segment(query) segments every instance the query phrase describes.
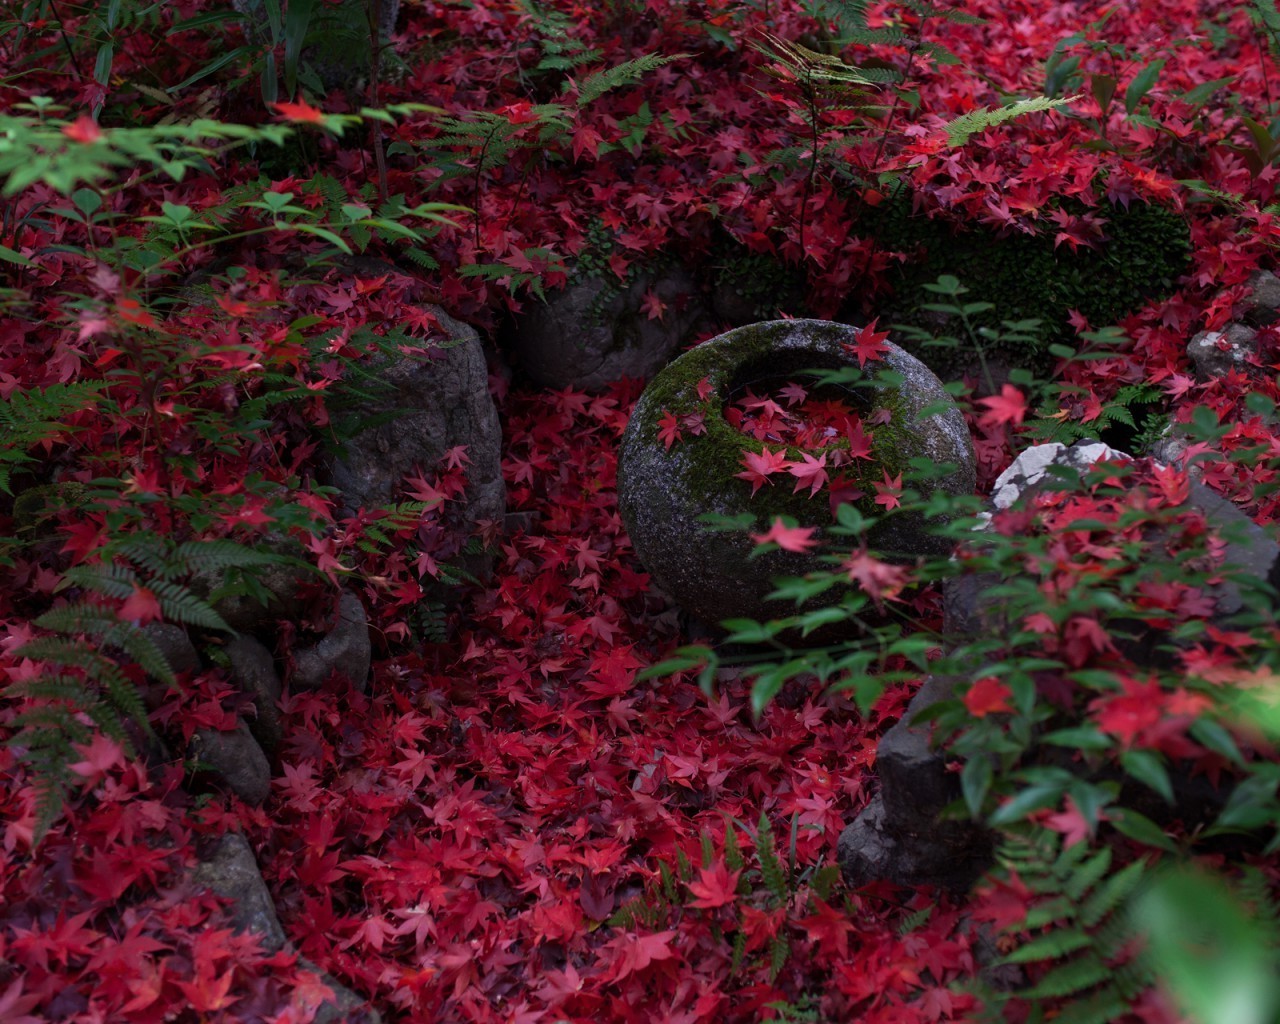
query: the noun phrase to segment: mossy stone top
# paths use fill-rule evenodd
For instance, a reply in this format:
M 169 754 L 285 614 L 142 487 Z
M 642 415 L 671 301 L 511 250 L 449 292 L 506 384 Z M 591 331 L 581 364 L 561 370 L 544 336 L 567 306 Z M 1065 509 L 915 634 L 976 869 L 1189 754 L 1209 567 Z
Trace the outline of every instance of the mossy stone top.
M 831 370 L 858 365 L 849 349 L 860 335 L 852 326 L 819 320 L 784 320 L 748 325 L 728 332 L 683 354 L 659 373 L 641 395 L 622 439 L 618 467 L 618 495 L 621 514 L 639 559 L 657 583 L 691 614 L 710 625 L 737 616 L 765 620 L 792 613 L 793 607 L 765 600 L 775 577 L 831 568 L 821 556 L 849 552 L 849 538 L 828 538 L 808 555 L 779 551 L 749 560 L 754 546 L 746 532 L 717 532 L 698 520 L 705 512 L 731 516 L 751 512 L 761 532 L 779 515 L 791 515 L 800 525 L 826 528 L 833 524 L 827 494 L 793 493 L 794 478 L 780 476 L 753 495 L 751 484 L 739 478 L 745 452 L 760 453 L 765 445 L 735 429 L 722 414 L 735 389 L 762 379 L 782 380 L 807 369 Z M 864 422 L 880 410 L 889 411 L 889 420 L 871 426 L 871 460 L 856 463 L 868 496 L 859 503 L 867 515 L 884 512 L 874 504 L 874 483 L 899 474 L 915 456 L 956 467 L 947 475 L 922 486 L 958 495 L 973 493 L 976 473 L 970 436 L 961 415 L 931 370 L 890 342 L 878 366 L 866 365 L 869 379 L 880 366 L 896 372 L 902 383 L 858 392 Z M 925 533 L 919 519 L 896 514 L 875 527 L 866 541 L 875 549 L 905 555 L 946 553 L 950 543 Z M 678 418 L 701 413 L 706 432 L 683 437 L 668 448 L 659 436 L 659 422 L 667 412 Z M 923 419 L 918 416 L 928 405 L 941 408 Z M 799 462 L 800 450 L 788 448 L 788 457 Z

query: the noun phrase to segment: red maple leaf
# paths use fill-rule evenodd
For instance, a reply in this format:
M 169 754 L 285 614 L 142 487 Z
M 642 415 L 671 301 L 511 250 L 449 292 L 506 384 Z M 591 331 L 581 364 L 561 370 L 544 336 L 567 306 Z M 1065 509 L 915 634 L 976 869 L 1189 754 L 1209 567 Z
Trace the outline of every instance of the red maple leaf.
M 743 472 L 737 473 L 735 477 L 752 483 L 752 496 L 764 484 L 769 482 L 769 477 L 774 473 L 785 470 L 791 465 L 784 451 L 773 452 L 764 446 L 761 453 L 744 452 L 743 463 L 746 468 Z
M 663 441 L 665 449 L 669 451 L 673 444 L 681 440 L 680 421 L 675 415 L 664 409 L 659 422 L 659 438 Z
M 304 102 L 278 102 L 271 105 L 286 120 L 298 123 L 306 123 L 323 124 L 325 120 L 324 113 Z
M 608 949 L 615 955 L 606 976 L 609 981 L 615 982 L 646 969 L 651 963 L 673 958 L 676 954 L 669 944 L 678 933 L 674 930 L 665 930 L 646 935 L 623 934 L 606 944 L 601 951 Z
M 102 139 L 102 133 L 96 122 L 90 117 L 86 115 L 81 115 L 72 122 L 63 126 L 61 130 L 63 135 L 75 142 L 82 144 L 90 144 Z
M 910 577 L 906 567 L 891 565 L 868 554 L 867 549 L 863 548 L 852 553 L 843 565 L 851 580 L 855 582 L 879 605 L 882 601 L 895 598 L 909 581 Z
M 712 866 L 701 870 L 698 878 L 687 883 L 689 890 L 696 898 L 687 905 L 704 909 L 712 909 L 734 903 L 737 897 L 736 890 L 741 871 L 729 871 L 724 863 L 717 863 Z
M 888 349 L 884 343 L 890 335 L 888 331 L 876 332 L 878 317 L 859 330 L 856 341 L 850 344 L 846 342 L 844 346 L 847 351 L 858 359 L 859 367 L 864 367 L 868 361 L 878 361 Z
M 153 592 L 145 587 L 135 586 L 131 595 L 125 601 L 118 611 L 119 618 L 137 625 L 145 625 L 150 622 L 162 620 L 163 614 L 159 600 Z
M 900 497 L 902 492 L 902 473 L 893 478 L 889 478 L 886 470 L 882 470 L 884 479 L 882 483 L 874 483 L 878 496 L 874 499 L 876 504 L 884 506 L 887 512 L 901 505 Z
M 1007 712 L 1011 710 L 1007 702 L 1012 692 L 1010 688 L 993 676 L 985 676 L 974 682 L 964 696 L 963 701 L 968 712 L 976 718 L 982 718 L 990 714 L 1001 712 Z
M 829 479 L 826 471 L 827 457 L 826 452 L 817 459 L 806 453 L 801 453 L 803 462 L 799 463 L 791 462 L 787 468 L 789 473 L 798 480 L 792 493 L 797 493 L 807 485 L 810 489 L 809 497 L 813 497 Z
M 978 399 L 978 403 L 987 407 L 988 411 L 979 417 L 978 422 L 981 427 L 990 428 L 1006 423 L 1017 425 L 1022 423 L 1027 411 L 1026 399 L 1022 392 L 1010 384 L 1003 384 L 999 395 Z
M 805 553 L 818 543 L 813 537 L 817 527 L 787 527 L 781 518 L 775 518 L 771 528 L 764 534 L 751 534 L 751 539 L 757 544 L 776 543 L 780 549 L 800 553 Z

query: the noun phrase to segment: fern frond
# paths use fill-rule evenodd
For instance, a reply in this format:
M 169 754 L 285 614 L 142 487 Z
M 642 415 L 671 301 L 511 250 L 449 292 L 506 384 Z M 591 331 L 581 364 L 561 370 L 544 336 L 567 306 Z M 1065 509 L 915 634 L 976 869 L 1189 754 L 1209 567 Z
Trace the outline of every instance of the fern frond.
M 1085 992 L 1109 977 L 1110 968 L 1094 954 L 1086 954 L 1052 970 L 1033 987 L 1018 995 L 1030 1000 L 1057 999 Z
M 198 597 L 187 586 L 166 580 L 151 581 L 150 588 L 159 601 L 164 617 L 168 621 L 231 633 L 231 628 L 209 602 Z
M 952 147 L 964 146 L 972 135 L 1027 113 L 1048 111 L 1078 100 L 1079 96 L 1053 99 L 1044 96 L 1023 100 L 992 110 L 986 107 L 972 111 L 947 123 L 945 127 L 948 134 L 948 145 Z
M 787 873 L 777 854 L 775 839 L 767 816 L 762 812 L 756 834 L 756 853 L 763 880 L 775 899 L 781 903 L 786 901 L 788 893 Z
M 692 56 L 686 52 L 673 55 L 646 54 L 588 76 L 578 83 L 577 106 L 584 107 L 597 99 L 607 91 L 634 84 L 642 77 L 650 72 L 675 61 Z

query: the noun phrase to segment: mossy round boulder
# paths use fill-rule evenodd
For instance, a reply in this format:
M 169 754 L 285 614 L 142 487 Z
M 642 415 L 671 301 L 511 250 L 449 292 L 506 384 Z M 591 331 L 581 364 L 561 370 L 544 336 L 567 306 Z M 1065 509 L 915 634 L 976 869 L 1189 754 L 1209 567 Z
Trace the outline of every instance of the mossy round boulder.
M 765 600 L 774 578 L 832 568 L 822 555 L 847 552 L 855 541 L 826 533 L 834 524 L 828 493 L 795 488 L 796 478 L 782 473 L 752 495 L 752 484 L 740 477 L 746 452 L 760 454 L 767 445 L 733 427 L 723 413 L 728 402 L 747 385 L 784 382 L 809 370 L 828 371 L 859 366 L 852 349 L 860 334 L 856 327 L 819 320 L 781 320 L 739 327 L 688 351 L 658 373 L 638 401 L 621 442 L 618 469 L 618 504 L 636 553 L 656 583 L 697 619 L 712 624 L 731 618 L 771 619 L 794 611 L 786 605 Z M 975 487 L 975 464 L 970 437 L 963 418 L 931 370 L 889 342 L 880 360 L 865 367 L 865 387 L 847 389 L 870 433 L 871 458 L 857 461 L 855 484 L 865 495 L 854 502 L 867 516 L 880 514 L 874 484 L 908 470 L 913 457 L 953 468 L 915 489 L 967 496 Z M 706 512 L 734 518 L 748 512 L 761 533 L 779 516 L 789 516 L 801 526 L 817 527 L 818 546 L 806 554 L 778 550 L 752 559 L 751 529 L 722 532 L 699 520 Z M 896 514 L 873 526 L 865 540 L 873 549 L 902 558 L 948 552 L 951 543 L 929 533 L 918 515 Z M 669 446 L 662 436 L 662 422 L 700 421 L 702 433 L 686 431 Z M 788 459 L 800 463 L 803 451 L 787 447 Z M 893 372 L 895 384 L 878 379 L 882 368 Z

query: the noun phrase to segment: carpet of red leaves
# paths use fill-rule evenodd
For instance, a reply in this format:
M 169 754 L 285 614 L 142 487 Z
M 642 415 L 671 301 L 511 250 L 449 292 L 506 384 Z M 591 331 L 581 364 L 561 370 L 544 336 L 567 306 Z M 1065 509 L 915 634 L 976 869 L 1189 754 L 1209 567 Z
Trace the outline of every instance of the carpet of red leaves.
M 369 697 L 346 691 L 287 696 L 282 764 L 264 808 L 185 791 L 180 764 L 149 772 L 100 741 L 73 767 L 85 785 L 37 852 L 31 849 L 33 789 L 8 747 L 0 750 L 0 1019 L 13 1022 L 307 1021 L 324 986 L 289 953 L 265 956 L 250 936 L 232 934 L 215 897 L 195 894 L 185 877 L 199 839 L 236 828 L 248 835 L 295 950 L 397 1021 L 756 1021 L 782 999 L 813 1009 L 820 1020 L 907 1023 L 974 1019 L 974 1000 L 948 985 L 974 972 L 975 942 L 958 906 L 935 893 L 869 889 L 818 898 L 809 882 L 832 860 L 837 833 L 871 795 L 876 737 L 899 717 L 910 688 L 892 687 L 867 717 L 842 696 L 790 690 L 752 722 L 744 683 L 726 675 L 714 701 L 687 682 L 637 682 L 636 672 L 682 638 L 672 608 L 648 591 L 615 508 L 614 449 L 638 390 L 627 382 L 601 394 L 535 391 L 494 379 L 504 424 L 508 501 L 527 526 L 503 538 L 493 580 L 461 597 L 448 644 L 406 645 L 403 616 L 420 593 L 407 565 L 369 566 L 364 596 L 381 635 Z M 706 250 L 711 210 L 742 242 L 806 266 L 817 311 L 831 314 L 851 290 L 873 302 L 890 258 L 848 230 L 852 198 L 824 179 L 810 195 L 800 175 L 767 176 L 768 154 L 798 132 L 794 104 L 758 75 L 758 55 L 708 42 L 707 25 L 744 38 L 763 23 L 793 39 L 811 27 L 796 5 L 646 2 L 629 15 L 559 0 L 551 6 L 583 24 L 612 64 L 647 51 L 695 55 L 580 111 L 559 162 L 514 159 L 474 192 L 467 174 L 431 195 L 479 208 L 481 226 L 441 234 L 433 296 L 452 311 L 489 327 L 521 303 L 496 284 L 455 272 L 474 262 L 529 267 L 531 246 L 573 256 L 596 217 L 620 233 L 615 270 L 649 252 Z M 1265 44 L 1238 3 L 1187 1 L 1135 5 L 987 1 L 963 5 L 986 25 L 938 24 L 938 37 L 982 75 L 931 67 L 901 144 L 852 143 L 848 159 L 875 171 L 905 168 L 926 207 L 1013 230 L 1034 230 L 1047 196 L 1098 198 L 1097 172 L 1107 170 L 1106 199 L 1184 202 L 1179 177 L 1270 202 L 1275 168 L 1250 169 L 1249 135 L 1228 109 L 1187 103 L 1185 90 L 1225 77 L 1247 106 L 1270 100 Z M 1066 370 L 1081 399 L 1068 415 L 1088 423 L 1123 384 L 1150 380 L 1171 395 L 1182 419 L 1204 404 L 1230 425 L 1222 450 L 1278 444 L 1274 431 L 1244 406 L 1249 391 L 1280 397 L 1267 375 L 1194 381 L 1184 347 L 1194 330 L 1224 325 L 1250 271 L 1268 265 L 1280 230 L 1272 213 L 1189 205 L 1195 265 L 1173 298 L 1126 321 L 1132 349 Z M 516 4 L 419 4 L 405 10 L 396 45 L 411 57 L 409 75 L 380 98 L 507 112 L 515 124 L 544 85 L 523 73 L 537 57 Z M 1036 95 L 1053 45 L 1114 8 L 1105 36 L 1167 61 L 1151 101 L 1158 128 L 1111 110 L 1106 152 L 1083 123 L 1037 118 L 997 128 L 963 149 L 945 149 L 939 125 L 1007 91 Z M 314 310 L 336 329 L 412 320 L 414 308 L 394 282 L 281 285 L 276 274 L 299 245 L 295 236 L 242 253 L 259 316 L 248 334 L 270 362 L 304 372 L 279 325 Z M 91 331 L 64 330 L 65 289 L 92 280 L 93 267 L 46 250 L 25 285 L 42 300 L 42 320 L 0 319 L 0 393 L 74 379 L 101 357 Z M 6 573 L 0 601 L 0 669 L 17 682 L 36 669 L 8 654 L 32 636 L 25 609 L 47 601 L 57 577 L 46 564 L 25 563 Z M 764 813 L 786 861 L 794 834 L 795 879 L 786 899 L 771 899 L 762 880 L 741 896 L 720 855 L 733 829 L 753 866 L 751 838 Z M 135 35 L 120 41 L 112 90 L 128 97 L 132 76 L 157 59 L 178 81 L 212 53 Z M 1205 464 L 1205 480 L 1264 523 L 1276 519 L 1280 492 L 1259 493 L 1275 472 L 1221 459 Z M 251 453 L 211 460 L 206 488 L 234 488 L 248 466 L 283 480 L 310 452 L 283 448 L 284 432 Z M 256 168 L 246 165 L 130 192 L 134 216 L 165 198 L 200 208 Z M 147 487 L 147 439 L 82 422 L 81 448 Z M 629 900 L 654 897 L 680 852 L 695 863 L 689 884 L 650 927 L 607 923 Z M 97 84 L 37 73 L 0 87 L 4 109 L 40 92 L 81 110 L 102 97 Z M 971 417 L 985 487 L 1019 446 L 1015 414 Z M 28 253 L 51 242 L 37 213 L 56 198 L 37 189 L 14 200 L 0 243 Z M 216 82 L 177 101 L 180 117 L 216 101 L 224 118 L 260 118 L 253 82 L 225 96 Z M 656 157 L 598 148 L 648 102 Z M 229 696 L 213 673 L 195 681 L 184 715 L 218 720 Z M 440 172 L 392 154 L 391 190 L 416 197 Z M 325 150 L 335 172 L 355 188 L 374 173 L 367 151 Z M 65 554 L 82 559 L 103 539 L 104 523 L 67 523 Z M 427 127 L 409 120 L 387 140 L 410 147 Z M 1062 245 L 1086 244 L 1087 224 L 1059 223 Z M 242 540 L 262 532 L 251 513 L 225 529 Z M 315 550 L 322 560 L 341 554 L 341 530 Z M 193 314 L 169 326 L 197 333 L 212 326 Z M 1262 364 L 1275 360 L 1275 331 L 1262 332 Z M 1134 1019 L 1172 1020 L 1153 999 Z M 55 24 L 32 26 L 44 46 L 58 44 Z M 120 284 L 99 280 L 82 294 L 111 294 Z M 704 834 L 717 855 L 701 869 Z

